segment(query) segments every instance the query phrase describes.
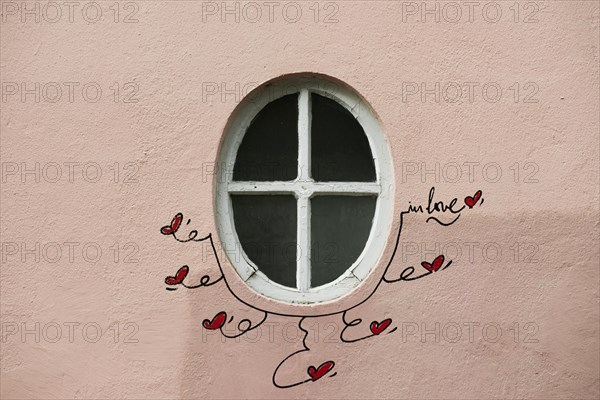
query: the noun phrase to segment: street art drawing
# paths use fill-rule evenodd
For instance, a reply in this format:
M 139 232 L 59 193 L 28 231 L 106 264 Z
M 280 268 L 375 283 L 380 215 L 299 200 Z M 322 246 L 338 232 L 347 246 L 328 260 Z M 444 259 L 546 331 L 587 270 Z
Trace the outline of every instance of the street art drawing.
M 369 300 L 381 285 L 416 281 L 445 270 L 452 265 L 452 260 L 447 260 L 443 253 L 431 260 L 423 260 L 419 266 L 409 266 L 403 269 L 399 276 L 386 276 L 396 255 L 404 226 L 404 219 L 407 214 L 416 213 L 427 215 L 426 223 L 434 222 L 446 227 L 456 223 L 462 214 L 482 205 L 484 201 L 481 190 L 477 190 L 474 195 L 465 197 L 461 205 L 457 197 L 446 203 L 435 199 L 435 188 L 431 187 L 426 205 L 415 205 L 411 203 L 399 216 L 399 227 L 396 234 L 394 250 L 378 283 L 369 295 L 359 303 L 339 312 L 305 316 L 293 315 L 264 310 L 241 299 L 231 288 L 225 277 L 212 234 L 201 236 L 196 228 L 181 236 L 181 228 L 184 223 L 184 214 L 180 212 L 173 217 L 170 223 L 160 229 L 161 235 L 170 236 L 178 242 L 209 242 L 216 261 L 216 269 L 213 275 L 208 274 L 201 276 L 198 282 L 188 282 L 189 266 L 185 265 L 179 268 L 174 275 L 165 277 L 166 290 L 171 292 L 180 288 L 197 289 L 223 283 L 233 297 L 245 305 L 260 312 L 263 316 L 256 322 L 244 317 L 237 322 L 237 331 L 233 334 L 223 328 L 235 322 L 236 317 L 228 315 L 225 311 L 220 311 L 213 316 L 202 321 L 202 327 L 207 330 L 218 331 L 226 338 L 234 339 L 258 328 L 272 315 L 294 318 L 299 318 L 298 327 L 304 335 L 301 349 L 293 352 L 281 361 L 274 369 L 271 381 L 276 388 L 290 388 L 310 382 L 315 382 L 325 377 L 335 377 L 335 360 L 323 360 L 320 365 L 308 365 L 305 375 L 292 382 L 280 382 L 279 372 L 291 358 L 301 353 L 311 351 L 306 342 L 309 333 L 303 325 L 304 319 L 339 315 L 343 324 L 339 337 L 341 343 L 352 343 L 377 337 L 383 334 L 390 334 L 397 331 L 392 318 L 370 315 L 362 318 L 348 319 L 348 312 Z M 361 337 L 349 338 L 348 332 L 363 323 L 368 324 L 370 333 Z M 188 219 L 185 225 L 190 225 L 192 220 Z

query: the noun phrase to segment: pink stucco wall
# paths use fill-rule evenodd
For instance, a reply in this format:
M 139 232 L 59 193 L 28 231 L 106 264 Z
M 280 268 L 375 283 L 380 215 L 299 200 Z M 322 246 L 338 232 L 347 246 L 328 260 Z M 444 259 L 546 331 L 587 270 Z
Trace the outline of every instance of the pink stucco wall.
M 233 14 L 223 13 L 224 4 L 198 1 L 151 1 L 78 3 L 2 2 L 1 51 L 2 264 L 1 269 L 1 397 L 14 398 L 599 398 L 598 210 L 598 56 L 599 3 L 573 0 L 536 2 L 418 2 L 372 1 L 227 3 Z M 164 278 L 187 263 L 191 280 L 217 272 L 214 260 L 205 245 L 177 243 L 158 231 L 180 210 L 202 234 L 215 233 L 212 171 L 225 123 L 245 92 L 276 76 L 305 71 L 331 75 L 353 86 L 380 116 L 394 159 L 396 215 L 411 204 L 424 204 L 433 185 L 440 200 L 461 199 L 482 189 L 485 203 L 465 213 L 453 226 L 442 227 L 417 214 L 408 216 L 391 275 L 443 253 L 454 260 L 452 267 L 417 281 L 383 285 L 368 302 L 349 313 L 366 321 L 357 330 L 367 334 L 370 321 L 392 318 L 397 331 L 352 344 L 339 343 L 340 315 L 306 320 L 310 349 L 287 365 L 281 379 L 305 379 L 307 366 L 334 359 L 336 375 L 290 389 L 276 389 L 270 380 L 280 360 L 303 346 L 295 318 L 269 316 L 267 323 L 244 339 L 227 340 L 202 328 L 202 321 L 225 309 L 237 318 L 260 319 L 260 314 L 238 303 L 222 284 L 195 290 L 165 291 Z M 343 300 L 348 306 L 361 299 L 369 283 Z M 391 234 L 383 262 L 389 258 L 394 238 Z M 462 87 L 462 97 L 454 102 L 456 86 Z

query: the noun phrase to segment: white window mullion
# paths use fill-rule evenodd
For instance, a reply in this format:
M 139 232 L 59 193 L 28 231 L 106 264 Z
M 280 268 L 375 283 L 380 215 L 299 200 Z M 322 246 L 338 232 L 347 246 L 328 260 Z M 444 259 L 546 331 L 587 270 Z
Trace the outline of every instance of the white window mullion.
M 375 182 L 313 182 L 310 187 L 313 193 L 320 194 L 333 194 L 356 195 L 360 195 L 379 194 L 381 191 L 381 187 L 379 183 Z
M 298 176 L 299 180 L 306 182 L 310 180 L 310 175 L 311 153 L 310 155 L 311 146 L 310 142 L 311 138 L 310 131 L 311 119 L 311 115 L 310 92 L 305 89 L 301 90 L 299 95 L 298 120 L 298 134 L 299 138 L 298 157 L 298 167 L 299 171 Z
M 297 273 L 296 278 L 298 291 L 305 292 L 309 289 L 311 284 L 310 263 L 310 236 L 311 232 L 310 223 L 310 196 L 303 189 L 296 193 L 298 198 L 297 204 L 298 208 L 297 223 L 297 237 L 299 254 L 297 254 Z M 310 182 L 310 164 L 311 160 L 310 153 L 311 114 L 310 93 L 307 89 L 300 90 L 298 108 L 298 180 L 301 182 Z
M 297 189 L 297 184 L 294 182 L 278 181 L 270 182 L 238 181 L 228 183 L 228 192 L 231 194 L 286 194 L 295 193 Z
M 297 228 L 298 248 L 299 254 L 297 254 L 297 276 L 296 274 L 297 288 L 302 292 L 306 292 L 310 287 L 311 282 L 310 259 L 310 234 L 311 230 L 310 225 L 311 220 L 310 215 L 310 200 L 308 196 L 300 196 L 298 199 L 298 224 Z

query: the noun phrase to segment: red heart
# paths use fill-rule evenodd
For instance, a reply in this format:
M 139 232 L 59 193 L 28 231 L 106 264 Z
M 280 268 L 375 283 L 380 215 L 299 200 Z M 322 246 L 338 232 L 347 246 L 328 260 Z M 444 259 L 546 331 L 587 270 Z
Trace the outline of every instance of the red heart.
M 375 335 L 379 335 L 382 332 L 391 324 L 392 320 L 388 318 L 379 323 L 380 322 L 374 321 L 371 323 L 370 328 L 371 332 Z
M 212 320 L 205 319 L 203 322 L 203 326 L 207 329 L 211 330 L 215 330 L 220 328 L 224 325 L 226 318 L 226 313 L 222 311 L 215 315 Z
M 315 366 L 310 366 L 307 370 L 307 372 L 311 378 L 312 381 L 315 381 L 321 378 L 333 368 L 335 364 L 333 361 L 328 361 L 323 363 L 317 368 L 313 367 Z
M 187 275 L 189 271 L 189 267 L 187 266 L 182 266 L 177 272 L 175 276 L 169 276 L 165 278 L 165 283 L 168 285 L 176 285 L 180 284 L 184 280 Z
M 478 190 L 473 197 L 467 196 L 464 200 L 465 204 L 470 208 L 474 208 L 472 207 L 477 203 L 480 198 L 482 194 L 482 190 Z
M 165 226 L 161 228 L 161 233 L 165 235 L 169 235 L 175 233 L 179 228 L 183 219 L 183 217 L 182 213 L 179 213 L 175 215 L 170 224 Z
M 430 271 L 437 271 L 442 265 L 445 259 L 443 255 L 439 255 L 439 256 L 435 258 L 432 264 L 430 264 L 426 262 L 425 261 L 421 263 L 423 267 Z

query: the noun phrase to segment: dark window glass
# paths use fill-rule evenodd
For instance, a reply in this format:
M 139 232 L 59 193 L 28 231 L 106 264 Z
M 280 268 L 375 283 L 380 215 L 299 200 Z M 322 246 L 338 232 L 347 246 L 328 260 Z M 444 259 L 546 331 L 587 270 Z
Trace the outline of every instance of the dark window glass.
M 362 252 L 368 239 L 372 224 L 377 200 L 376 196 L 318 196 L 311 200 L 312 217 L 311 222 L 312 233 L 311 238 L 311 287 L 317 287 L 337 279 L 354 263 Z
M 246 132 L 238 151 L 233 174 L 233 181 L 263 181 L 294 180 L 297 176 L 298 142 L 298 93 L 285 96 L 270 103 L 262 109 L 252 122 Z
M 231 195 L 236 230 L 243 249 L 253 263 L 270 279 L 280 284 L 290 287 L 296 287 L 296 257 L 297 217 L 296 200 L 293 196 L 281 195 Z
M 372 182 L 376 180 L 375 166 L 368 140 L 362 127 L 351 113 L 335 101 L 316 94 L 312 94 L 311 152 L 312 156 L 312 178 L 316 181 L 365 181 Z

